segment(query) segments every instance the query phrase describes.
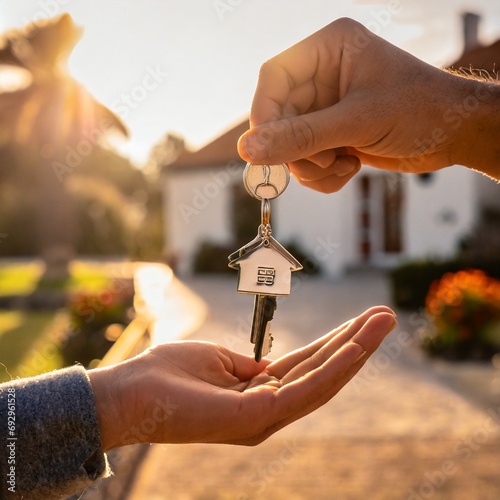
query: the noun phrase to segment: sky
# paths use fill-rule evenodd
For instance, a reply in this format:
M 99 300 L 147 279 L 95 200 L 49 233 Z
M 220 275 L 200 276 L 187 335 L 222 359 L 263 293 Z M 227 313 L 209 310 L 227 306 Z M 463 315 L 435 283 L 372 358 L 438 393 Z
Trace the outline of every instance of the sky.
M 121 152 L 139 164 L 145 162 L 151 147 L 168 132 L 180 133 L 191 147 L 198 148 L 247 117 L 261 64 L 273 56 L 339 17 L 347 16 L 357 20 L 387 40 L 433 65 L 446 65 L 458 57 L 462 48 L 462 30 L 460 14 L 466 10 L 481 14 L 480 37 L 484 44 L 500 38 L 500 0 L 387 0 L 383 1 L 363 0 L 129 0 L 0 0 L 0 32 L 23 26 L 29 22 L 67 12 L 85 30 L 69 61 L 70 73 L 100 101 L 120 116 L 131 131 L 131 138 L 116 145 Z

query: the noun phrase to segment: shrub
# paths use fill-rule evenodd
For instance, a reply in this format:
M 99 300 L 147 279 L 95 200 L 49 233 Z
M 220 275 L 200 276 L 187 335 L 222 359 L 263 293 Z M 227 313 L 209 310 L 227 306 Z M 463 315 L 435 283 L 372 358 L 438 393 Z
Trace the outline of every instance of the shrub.
M 77 361 L 86 366 L 94 359 L 101 359 L 116 339 L 109 336 L 110 325 L 127 325 L 132 318 L 133 295 L 134 295 L 132 282 L 128 280 L 116 280 L 110 282 L 106 288 L 98 292 L 77 292 L 71 295 L 68 302 L 68 308 L 70 316 L 71 332 L 68 332 L 68 341 L 63 350 L 65 364 L 70 365 Z M 115 327 L 113 331 L 118 331 Z
M 434 325 L 434 331 L 424 338 L 424 347 L 430 354 L 437 355 L 450 359 L 490 359 L 495 353 L 500 352 L 500 282 L 486 275 L 483 271 L 474 269 L 445 274 L 440 280 L 433 282 L 426 297 L 426 310 Z
M 321 273 L 321 269 L 316 259 L 310 257 L 295 240 L 290 242 L 283 245 L 302 265 L 303 269 L 299 272 L 313 275 Z
M 193 271 L 196 273 L 232 273 L 234 271 L 228 267 L 228 257 L 234 250 L 234 248 L 230 248 L 209 242 L 203 242 L 200 246 L 195 256 L 193 266 Z
M 455 273 L 461 270 L 470 268 L 479 269 L 494 278 L 500 279 L 500 260 L 484 260 L 480 261 L 462 260 L 451 260 L 453 261 L 435 262 L 430 261 L 410 262 L 402 265 L 392 270 L 390 274 L 391 290 L 393 303 L 398 307 L 402 309 L 415 310 L 425 307 L 426 296 L 432 282 L 439 280 L 445 273 Z

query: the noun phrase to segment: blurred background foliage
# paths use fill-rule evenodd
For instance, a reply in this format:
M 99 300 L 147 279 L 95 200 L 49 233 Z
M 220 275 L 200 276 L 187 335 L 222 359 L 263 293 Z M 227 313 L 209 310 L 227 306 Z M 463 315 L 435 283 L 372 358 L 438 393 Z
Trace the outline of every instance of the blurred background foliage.
M 492 278 L 482 271 L 474 268 L 446 274 L 432 283 L 426 298 L 426 312 L 431 321 L 432 327 L 423 335 L 423 347 L 432 355 L 452 360 L 489 360 L 496 354 L 500 352 L 500 281 Z
M 67 60 L 83 32 L 67 13 L 54 18 L 31 24 L 21 29 L 7 32 L 0 39 L 0 69 L 19 72 L 19 86 L 0 92 L 0 226 L 3 236 L 0 247 L 0 256 L 41 256 L 46 265 L 45 275 L 49 277 L 68 277 L 68 263 L 77 255 L 107 256 L 116 255 L 142 259 L 156 259 L 162 256 L 161 198 L 154 170 L 140 170 L 110 147 L 108 137 L 115 133 L 127 138 L 128 132 L 118 116 L 95 99 L 84 87 L 71 77 L 67 69 Z
M 115 152 L 101 147 L 94 147 L 89 155 L 82 158 L 81 163 L 71 172 L 64 175 L 64 186 L 69 199 L 67 209 L 73 214 L 74 250 L 76 254 L 86 256 L 124 256 L 146 260 L 161 258 L 163 239 L 161 204 L 161 192 L 158 184 L 127 160 Z M 38 207 L 39 187 L 33 174 L 37 160 L 36 155 L 21 146 L 14 145 L 0 149 L 0 229 L 7 235 L 0 244 L 0 257 L 36 256 L 41 253 L 37 212 Z
M 0 382 L 18 376 L 28 376 L 80 362 L 88 366 L 102 357 L 133 317 L 132 305 L 134 293 L 130 269 L 117 279 L 116 268 L 109 270 L 104 261 L 157 260 L 162 258 L 163 240 L 161 190 L 155 162 L 141 169 L 115 151 L 109 139 L 114 135 L 128 137 L 128 131 L 119 117 L 99 102 L 68 73 L 67 60 L 83 32 L 67 13 L 53 18 L 38 21 L 0 36 L 0 72 L 18 75 L 17 84 L 10 88 L 0 88 L 0 258 L 24 258 L 20 261 L 5 260 L 0 265 L 0 352 L 1 358 Z M 81 258 L 92 257 L 93 265 L 82 265 Z

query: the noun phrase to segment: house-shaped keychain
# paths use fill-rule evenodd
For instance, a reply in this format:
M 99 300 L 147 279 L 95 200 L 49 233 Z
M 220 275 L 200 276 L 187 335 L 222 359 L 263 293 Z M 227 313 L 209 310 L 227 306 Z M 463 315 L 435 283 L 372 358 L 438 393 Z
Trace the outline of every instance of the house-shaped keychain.
M 276 240 L 272 236 L 267 239 L 258 237 L 244 247 L 229 256 L 229 267 L 239 270 L 237 289 L 238 293 L 281 296 L 291 294 L 291 273 L 302 269 L 302 265 Z

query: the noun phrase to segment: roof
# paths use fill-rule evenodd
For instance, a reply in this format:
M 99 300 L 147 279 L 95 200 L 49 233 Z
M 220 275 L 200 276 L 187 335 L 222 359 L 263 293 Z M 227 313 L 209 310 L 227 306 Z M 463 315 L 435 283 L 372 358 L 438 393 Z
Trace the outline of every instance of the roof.
M 217 165 L 224 165 L 231 161 L 242 161 L 237 150 L 237 143 L 240 136 L 250 128 L 249 121 L 247 119 L 220 135 L 214 140 L 198 150 L 184 150 L 176 161 L 166 167 L 167 169 L 188 168 L 202 168 Z
M 481 71 L 486 71 L 492 75 L 500 70 L 500 39 L 488 46 L 479 46 L 465 52 L 455 62 L 448 66 L 448 68 L 459 69 L 464 69 L 469 73 L 473 73 L 477 75 L 481 75 Z
M 269 245 L 264 245 L 264 239 L 258 236 L 244 247 L 229 256 L 229 267 L 236 269 L 239 267 L 239 261 L 244 260 L 252 254 L 260 249 L 267 248 L 272 249 L 279 253 L 284 258 L 289 261 L 292 271 L 297 271 L 302 269 L 303 267 L 297 259 L 286 250 L 276 239 L 271 236 L 269 239 Z

